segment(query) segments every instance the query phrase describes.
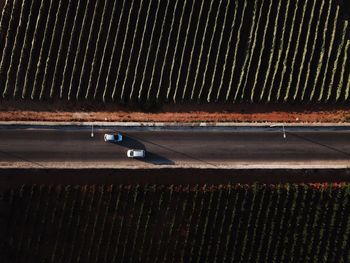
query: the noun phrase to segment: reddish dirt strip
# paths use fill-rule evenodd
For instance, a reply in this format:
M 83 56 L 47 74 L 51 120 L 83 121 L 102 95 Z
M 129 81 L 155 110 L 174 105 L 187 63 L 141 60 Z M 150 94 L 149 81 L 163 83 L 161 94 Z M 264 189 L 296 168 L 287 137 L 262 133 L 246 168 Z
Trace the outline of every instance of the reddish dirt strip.
M 0 121 L 109 121 L 162 122 L 286 122 L 329 123 L 350 122 L 350 105 L 344 105 L 340 106 L 332 105 L 270 105 L 260 104 L 256 105 L 246 104 L 235 105 L 229 104 L 167 104 L 162 106 L 145 108 L 141 108 L 137 106 L 130 106 L 126 107 L 114 104 L 100 105 L 84 103 L 48 102 L 36 102 L 27 101 L 22 103 L 16 102 L 0 101 Z

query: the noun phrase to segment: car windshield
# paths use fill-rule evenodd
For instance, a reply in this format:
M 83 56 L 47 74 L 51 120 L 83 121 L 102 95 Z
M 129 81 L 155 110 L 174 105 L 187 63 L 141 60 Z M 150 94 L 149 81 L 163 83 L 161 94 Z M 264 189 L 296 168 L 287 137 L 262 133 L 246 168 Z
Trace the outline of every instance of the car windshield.
M 130 156 L 133 156 L 133 151 L 130 151 Z

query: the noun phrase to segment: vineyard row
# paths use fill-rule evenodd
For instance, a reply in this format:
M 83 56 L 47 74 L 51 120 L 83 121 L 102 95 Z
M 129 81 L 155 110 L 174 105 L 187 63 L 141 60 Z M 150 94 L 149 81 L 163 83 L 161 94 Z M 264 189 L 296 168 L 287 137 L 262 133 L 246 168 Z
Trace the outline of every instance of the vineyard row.
M 341 11 L 335 1 L 315 0 L 308 1 L 296 0 L 281 1 L 277 0 L 231 0 L 227 1 L 219 0 L 140 0 L 113 0 L 62 1 L 46 0 L 6 0 L 1 16 L 0 25 L 0 94 L 7 99 L 50 100 L 55 99 L 106 102 L 138 102 L 142 103 L 185 102 L 223 102 L 238 103 L 242 102 L 295 103 L 313 102 L 324 103 L 349 102 L 350 82 L 350 41 L 345 37 L 349 29 L 348 21 L 342 19 Z
M 238 185 L 212 186 L 127 186 L 120 185 L 98 186 L 25 186 L 10 191 L 2 197 L 1 207 L 6 209 L 1 213 L 6 216 L 5 238 L 2 242 L 3 254 L 1 258 L 13 262 L 186 262 L 350 262 L 350 184 L 334 186 L 286 185 L 269 186 L 261 185 L 246 186 Z

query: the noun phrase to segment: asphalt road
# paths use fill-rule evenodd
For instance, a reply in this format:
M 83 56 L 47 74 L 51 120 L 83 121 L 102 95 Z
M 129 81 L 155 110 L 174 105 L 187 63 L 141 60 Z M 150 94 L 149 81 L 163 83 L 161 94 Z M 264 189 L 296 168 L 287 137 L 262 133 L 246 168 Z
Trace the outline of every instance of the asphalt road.
M 209 128 L 202 129 L 166 130 L 134 129 L 128 128 L 120 129 L 125 138 L 122 143 L 107 143 L 103 141 L 103 133 L 112 131 L 100 129 L 94 131 L 94 137 L 91 137 L 91 130 L 85 128 L 59 129 L 22 129 L 18 128 L 0 129 L 0 167 L 118 167 L 160 167 L 164 166 L 181 167 L 206 167 L 210 168 L 221 167 L 233 168 L 286 167 L 306 168 L 333 167 L 350 167 L 350 131 L 346 129 L 342 130 L 325 130 L 317 131 L 306 128 L 294 131 L 286 130 L 286 138 L 284 138 L 280 127 L 241 130 L 237 129 L 213 130 Z M 146 149 L 146 158 L 141 160 L 127 158 L 126 153 L 128 149 Z

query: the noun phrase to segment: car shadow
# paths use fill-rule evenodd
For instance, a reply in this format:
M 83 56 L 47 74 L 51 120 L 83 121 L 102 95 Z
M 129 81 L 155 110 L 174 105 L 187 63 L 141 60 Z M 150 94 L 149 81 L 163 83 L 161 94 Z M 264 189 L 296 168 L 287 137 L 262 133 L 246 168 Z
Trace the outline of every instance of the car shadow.
M 146 150 L 146 149 L 145 145 L 138 140 L 135 139 L 129 136 L 125 135 L 123 135 L 123 140 L 120 142 L 113 142 L 114 144 L 130 149 L 139 149 Z
M 146 154 L 144 158 L 133 158 L 136 160 L 157 165 L 172 165 L 176 164 L 173 161 L 166 158 L 165 157 L 152 152 L 148 152 L 144 144 L 138 140 L 130 136 L 123 134 L 123 140 L 120 142 L 114 142 L 114 144 L 124 147 L 128 149 L 138 149 L 145 150 Z
M 187 158 L 203 163 L 207 165 L 214 166 L 212 167 L 217 167 L 216 165 L 201 159 L 195 157 L 191 155 L 178 151 L 175 150 L 165 146 L 158 144 L 154 142 L 133 136 L 134 137 L 129 137 L 132 139 L 139 142 L 142 141 L 147 142 L 145 143 L 151 144 L 164 149 L 172 152 L 175 153 L 179 154 Z M 147 156 L 147 151 L 146 154 Z
M 141 161 L 154 164 L 155 165 L 174 165 L 175 163 L 173 161 L 166 158 L 160 155 L 151 152 L 147 152 L 146 150 L 146 154 L 145 158 L 141 158 L 137 160 Z

